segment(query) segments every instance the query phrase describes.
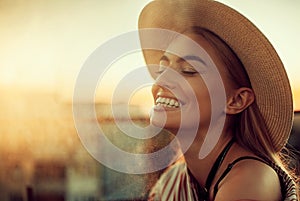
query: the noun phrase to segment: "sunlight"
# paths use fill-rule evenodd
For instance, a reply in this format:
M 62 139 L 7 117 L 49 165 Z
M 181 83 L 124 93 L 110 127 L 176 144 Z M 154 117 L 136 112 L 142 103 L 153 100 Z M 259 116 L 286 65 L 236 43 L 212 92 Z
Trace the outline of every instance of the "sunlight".
M 16 69 L 14 68 L 3 68 L 1 69 L 0 67 L 0 85 L 4 85 L 6 87 L 10 86 L 14 84 L 17 78 L 16 75 Z

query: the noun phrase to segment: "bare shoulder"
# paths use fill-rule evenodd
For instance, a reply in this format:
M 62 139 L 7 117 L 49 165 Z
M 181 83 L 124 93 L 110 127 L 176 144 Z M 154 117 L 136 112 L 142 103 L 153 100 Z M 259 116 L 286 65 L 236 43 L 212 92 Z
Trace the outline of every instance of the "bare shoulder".
M 281 200 L 281 191 L 280 182 L 277 174 L 273 168 L 262 162 L 249 159 L 251 160 L 244 160 L 237 163 L 219 185 L 219 190 L 216 196 L 216 201 L 227 200 L 257 200 L 274 201 Z

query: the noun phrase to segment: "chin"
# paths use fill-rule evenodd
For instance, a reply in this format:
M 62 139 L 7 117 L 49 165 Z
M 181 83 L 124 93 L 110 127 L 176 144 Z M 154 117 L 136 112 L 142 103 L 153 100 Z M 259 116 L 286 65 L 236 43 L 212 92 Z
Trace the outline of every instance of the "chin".
M 163 127 L 165 126 L 162 121 L 157 121 L 156 119 L 150 118 L 150 124 L 157 127 L 161 128 L 165 128 Z
M 178 127 L 180 126 L 177 126 L 181 124 L 180 123 L 176 124 L 172 122 L 164 122 L 164 120 L 155 118 L 150 118 L 150 123 L 155 126 L 158 127 L 163 128 L 167 130 L 171 129 L 172 130 L 177 129 L 178 131 Z
M 150 124 L 152 124 L 154 126 L 168 130 L 173 132 L 174 130 L 177 131 L 180 129 L 186 130 L 193 129 L 199 126 L 199 122 L 191 121 L 192 120 L 187 118 L 182 120 L 181 121 L 180 117 L 178 118 L 177 119 L 175 115 L 170 117 L 171 116 L 165 116 L 160 113 L 153 113 L 151 117 L 150 118 Z

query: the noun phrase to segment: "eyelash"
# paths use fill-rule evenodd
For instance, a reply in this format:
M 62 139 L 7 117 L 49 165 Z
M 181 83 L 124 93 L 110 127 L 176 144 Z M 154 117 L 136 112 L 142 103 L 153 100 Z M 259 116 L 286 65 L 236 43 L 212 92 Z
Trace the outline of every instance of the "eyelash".
M 199 73 L 196 71 L 181 70 L 181 72 L 182 74 L 191 76 Z M 156 74 L 162 74 L 165 70 L 166 66 L 163 70 L 160 70 L 156 71 Z
M 193 75 L 199 73 L 197 71 L 193 72 L 195 71 L 186 71 L 182 70 L 181 72 L 184 74 L 189 75 Z

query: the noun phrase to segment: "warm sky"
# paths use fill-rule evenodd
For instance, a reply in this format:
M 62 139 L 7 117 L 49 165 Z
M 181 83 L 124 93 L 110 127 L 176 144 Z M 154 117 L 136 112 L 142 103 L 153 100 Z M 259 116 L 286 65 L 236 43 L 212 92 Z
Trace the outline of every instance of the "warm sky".
M 94 50 L 104 42 L 116 35 L 136 29 L 138 16 L 141 9 L 150 0 L 90 0 L 86 1 L 78 0 L 45 1 L 35 0 L 0 0 L 0 34 L 0 87 L 7 88 L 20 88 L 26 90 L 40 90 L 54 92 L 59 95 L 62 99 L 71 100 L 76 77 L 80 69 L 87 58 Z M 220 0 L 223 2 L 234 7 L 252 20 L 267 36 L 276 48 L 286 67 L 294 92 L 296 109 L 300 110 L 300 71 L 298 54 L 300 45 L 300 27 L 299 23 L 300 15 L 300 0 L 266 0 L 262 1 L 256 0 Z M 133 69 L 143 64 L 141 56 L 136 54 L 115 64 L 114 68 L 104 77 L 99 86 L 101 93 L 96 95 L 103 100 L 109 100 L 114 86 L 129 69 Z M 149 94 L 145 96 L 147 88 L 133 99 L 138 104 L 151 99 Z

